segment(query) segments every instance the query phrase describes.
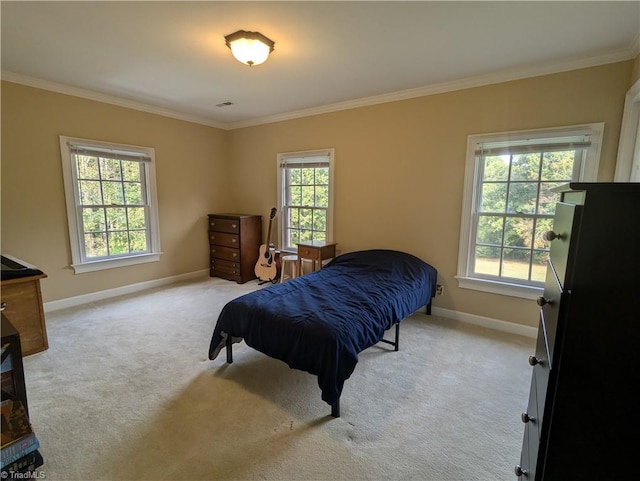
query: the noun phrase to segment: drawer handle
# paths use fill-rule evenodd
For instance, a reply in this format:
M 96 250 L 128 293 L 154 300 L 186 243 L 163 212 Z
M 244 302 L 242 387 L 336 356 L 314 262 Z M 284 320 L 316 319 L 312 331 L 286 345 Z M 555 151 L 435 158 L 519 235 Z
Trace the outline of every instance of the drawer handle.
M 528 477 L 528 472 L 527 470 L 522 468 L 520 465 L 516 465 L 514 471 L 516 476 L 521 476 Z
M 235 228 L 233 229 L 237 228 L 237 224 L 232 224 L 232 228 Z
M 523 413 L 522 412 L 521 417 L 522 422 L 526 424 L 526 423 L 530 422 L 534 423 L 535 422 L 535 418 L 528 415 L 528 413 Z
M 236 239 L 232 239 L 232 243 L 236 243 L 238 241 Z
M 232 255 L 234 256 L 232 257 L 237 257 L 238 254 L 234 252 Z
M 536 301 L 537 305 L 541 307 L 548 304 L 553 304 L 552 300 L 544 297 L 545 296 L 539 296 Z
M 543 239 L 546 241 L 550 242 L 556 239 L 560 239 L 561 240 L 565 238 L 566 237 L 562 234 L 558 234 L 556 233 L 553 230 L 547 231 L 543 234 Z
M 533 366 L 538 365 L 542 365 L 544 364 L 544 360 L 542 359 L 540 359 L 533 355 L 530 355 L 528 359 L 528 361 L 529 365 Z

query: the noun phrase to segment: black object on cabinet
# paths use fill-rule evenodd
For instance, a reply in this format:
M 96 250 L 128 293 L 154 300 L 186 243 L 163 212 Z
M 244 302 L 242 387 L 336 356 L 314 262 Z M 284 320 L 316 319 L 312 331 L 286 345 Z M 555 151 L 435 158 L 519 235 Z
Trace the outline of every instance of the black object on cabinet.
M 14 399 L 20 401 L 24 407 L 28 416 L 28 407 L 24 375 L 20 336 L 18 332 L 2 312 L 1 317 L 1 324 L 2 364 L 1 381 L 2 393 L 1 400 Z
M 536 352 L 528 358 L 533 370 L 528 408 L 521 418 L 525 426 L 521 460 L 514 470 L 520 480 L 613 480 L 634 479 L 638 476 L 634 461 L 640 452 L 640 443 L 636 423 L 640 403 L 637 393 L 640 375 L 640 184 L 602 183 L 572 183 L 561 191 L 561 201 L 557 204 L 553 230 L 544 235 L 551 241 L 549 266 L 543 295 L 537 301 L 541 308 Z
M 2 393 L 1 398 L 3 402 L 10 400 L 20 402 L 28 419 L 29 415 L 25 383 L 20 334 L 2 312 L 1 317 L 1 328 L 2 360 L 1 379 Z M 30 479 L 38 477 L 32 474 L 35 469 L 43 465 L 44 459 L 37 449 L 3 466 L 0 475 L 0 479 Z M 3 418 L 2 433 L 4 438 L 6 425 Z M 5 446 L 3 446 L 3 465 L 5 460 Z M 16 444 L 22 442 L 18 440 Z

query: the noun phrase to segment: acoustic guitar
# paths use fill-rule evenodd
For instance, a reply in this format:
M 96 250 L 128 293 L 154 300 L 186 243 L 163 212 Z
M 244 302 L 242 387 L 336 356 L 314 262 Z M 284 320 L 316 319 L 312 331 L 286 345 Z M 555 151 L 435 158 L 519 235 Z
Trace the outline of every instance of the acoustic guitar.
M 278 276 L 277 254 L 274 245 L 271 241 L 272 220 L 276 215 L 277 209 L 272 207 L 270 215 L 267 239 L 267 243 L 260 246 L 258 259 L 256 263 L 254 271 L 257 278 L 265 282 L 275 282 Z

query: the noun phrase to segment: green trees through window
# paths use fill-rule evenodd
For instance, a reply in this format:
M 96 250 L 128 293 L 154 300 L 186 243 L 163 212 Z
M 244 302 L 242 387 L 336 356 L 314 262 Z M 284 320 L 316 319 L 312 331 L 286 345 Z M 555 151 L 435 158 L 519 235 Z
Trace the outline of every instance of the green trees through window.
M 535 152 L 482 156 L 482 180 L 480 189 L 475 249 L 474 273 L 491 276 L 507 277 L 529 281 L 544 282 L 549 245 L 542 237 L 545 232 L 551 229 L 555 205 L 560 196 L 551 189 L 572 181 L 576 156 L 583 155 L 581 150 L 542 151 Z
M 329 167 L 313 167 L 298 167 L 286 169 L 286 203 L 285 207 L 287 224 L 285 232 L 285 242 L 287 246 L 294 246 L 299 243 L 319 241 L 327 241 L 327 211 L 329 207 Z
M 145 164 L 140 161 L 76 154 L 76 162 L 79 202 L 83 227 L 84 247 L 86 258 L 97 258 L 147 252 L 149 248 L 149 242 L 147 228 L 146 193 L 144 182 L 145 177 L 144 172 Z

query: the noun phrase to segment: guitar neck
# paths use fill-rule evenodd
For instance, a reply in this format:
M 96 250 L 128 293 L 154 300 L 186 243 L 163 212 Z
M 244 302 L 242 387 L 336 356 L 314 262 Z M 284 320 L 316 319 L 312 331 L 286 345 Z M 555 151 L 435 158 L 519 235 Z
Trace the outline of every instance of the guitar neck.
M 271 237 L 272 223 L 272 219 L 270 219 L 269 223 L 267 239 L 266 245 L 271 245 Z

